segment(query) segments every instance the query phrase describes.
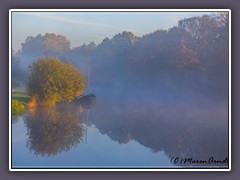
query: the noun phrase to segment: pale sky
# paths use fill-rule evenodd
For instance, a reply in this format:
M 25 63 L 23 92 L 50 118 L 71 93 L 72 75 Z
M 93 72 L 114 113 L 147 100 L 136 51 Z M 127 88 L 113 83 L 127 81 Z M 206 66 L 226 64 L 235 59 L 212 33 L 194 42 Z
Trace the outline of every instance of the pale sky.
M 195 16 L 200 16 L 204 14 L 210 14 L 210 12 L 12 12 L 12 46 L 16 52 L 28 36 L 36 36 L 39 34 L 53 33 L 66 36 L 70 40 L 72 47 L 80 46 L 84 43 L 88 43 L 93 41 L 97 44 L 101 42 L 106 37 L 112 38 L 116 34 L 126 31 L 132 31 L 135 35 L 140 36 L 150 33 L 160 29 L 167 29 L 177 25 L 178 20 Z

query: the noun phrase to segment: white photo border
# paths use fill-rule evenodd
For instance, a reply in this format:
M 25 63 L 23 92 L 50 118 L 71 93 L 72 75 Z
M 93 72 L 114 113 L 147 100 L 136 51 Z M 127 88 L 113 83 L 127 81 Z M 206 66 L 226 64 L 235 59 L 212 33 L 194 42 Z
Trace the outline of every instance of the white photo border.
M 9 171 L 231 171 L 231 9 L 10 9 L 9 12 Z M 182 168 L 113 168 L 72 168 L 74 169 L 68 168 L 12 168 L 12 125 L 11 121 L 12 117 L 11 111 L 12 111 L 11 107 L 12 91 L 11 92 L 12 86 L 11 70 L 12 50 L 12 12 L 134 12 L 175 12 L 228 12 L 229 24 L 229 88 L 228 111 L 228 143 L 229 141 L 228 148 L 228 160 L 229 160 L 228 164 L 228 168 L 206 168 L 202 167 Z

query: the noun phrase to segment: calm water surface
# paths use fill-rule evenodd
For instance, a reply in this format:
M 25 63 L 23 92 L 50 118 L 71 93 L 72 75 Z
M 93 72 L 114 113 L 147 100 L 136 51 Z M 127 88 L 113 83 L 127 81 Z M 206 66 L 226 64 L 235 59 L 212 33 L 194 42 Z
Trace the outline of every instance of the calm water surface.
M 158 100 L 149 98 L 141 99 L 127 99 L 103 98 L 105 97 L 97 94 L 97 101 L 95 106 L 90 108 L 79 104 L 72 104 L 36 109 L 31 109 L 26 115 L 12 119 L 12 162 L 13 168 L 55 168 L 59 167 L 64 168 L 92 168 L 96 167 L 107 168 L 121 167 L 134 168 L 149 168 L 153 167 L 160 168 L 187 167 L 195 166 L 214 167 L 226 167 L 228 163 L 212 163 L 208 164 L 202 163 L 171 163 L 172 157 L 187 158 L 191 158 L 194 160 L 207 160 L 212 157 L 217 160 L 223 160 L 228 157 L 228 108 L 226 103 L 213 102 L 187 103 L 183 101 L 172 102 L 162 102 Z

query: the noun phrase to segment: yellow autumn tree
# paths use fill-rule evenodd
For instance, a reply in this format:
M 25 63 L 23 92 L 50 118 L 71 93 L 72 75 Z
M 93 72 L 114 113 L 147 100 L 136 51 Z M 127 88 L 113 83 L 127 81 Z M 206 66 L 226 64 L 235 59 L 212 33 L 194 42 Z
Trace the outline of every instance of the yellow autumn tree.
M 30 66 L 31 72 L 30 79 L 28 85 L 28 94 L 34 98 L 38 104 L 45 105 L 52 105 L 61 102 L 70 102 L 77 97 L 83 94 L 84 90 L 84 81 L 83 76 L 80 70 L 71 64 L 64 63 L 57 59 L 53 57 L 49 58 L 50 57 L 44 57 L 46 58 L 41 58 Z

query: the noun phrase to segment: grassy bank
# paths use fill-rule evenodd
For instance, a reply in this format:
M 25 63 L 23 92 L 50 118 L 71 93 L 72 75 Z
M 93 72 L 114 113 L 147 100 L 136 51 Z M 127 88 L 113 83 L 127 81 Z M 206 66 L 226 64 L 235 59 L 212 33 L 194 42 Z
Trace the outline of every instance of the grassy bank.
M 15 90 L 13 91 L 12 92 L 12 100 L 16 100 L 23 103 L 27 103 L 29 101 L 30 97 L 25 90 Z
M 27 94 L 25 90 L 13 90 L 12 93 L 12 115 L 20 115 L 26 112 L 27 110 L 27 108 L 26 107 L 28 102 L 30 98 Z

